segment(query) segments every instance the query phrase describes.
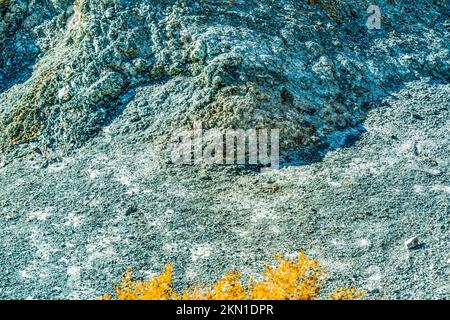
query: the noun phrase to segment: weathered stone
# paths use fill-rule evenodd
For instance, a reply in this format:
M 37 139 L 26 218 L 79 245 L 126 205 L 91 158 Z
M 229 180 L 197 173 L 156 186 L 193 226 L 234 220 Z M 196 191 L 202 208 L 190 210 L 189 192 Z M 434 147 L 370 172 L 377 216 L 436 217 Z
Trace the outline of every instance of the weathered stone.
M 47 2 L 19 0 L 9 2 L 1 8 L 0 39 L 0 126 L 20 128 L 15 115 L 26 108 L 36 115 L 47 114 L 48 118 L 40 122 L 39 143 L 80 146 L 95 136 L 110 119 L 116 120 L 117 107 L 121 107 L 121 95 L 132 89 L 147 88 L 145 95 L 138 92 L 125 106 L 132 114 L 136 108 L 143 115 L 139 121 L 128 124 L 126 111 L 121 125 L 124 136 L 137 131 L 144 136 L 166 137 L 175 128 L 184 127 L 201 118 L 206 127 L 222 129 L 233 128 L 277 127 L 281 129 L 281 150 L 288 151 L 304 147 L 323 148 L 333 133 L 360 125 L 367 113 L 366 106 L 385 97 L 402 82 L 426 76 L 447 80 L 449 73 L 448 31 L 438 23 L 415 29 L 396 22 L 404 4 L 386 5 L 382 9 L 386 32 L 377 36 L 365 26 L 365 11 L 370 2 L 349 0 L 340 1 L 335 4 L 292 0 L 274 1 L 269 0 L 232 2 L 198 1 L 89 1 L 58 0 Z M 429 7 L 420 1 L 409 13 L 408 19 L 438 21 L 446 8 L 437 4 Z M 29 132 L 8 132 L 0 137 L 1 149 L 10 153 L 14 148 L 10 141 Z M 159 92 L 166 92 L 164 99 Z

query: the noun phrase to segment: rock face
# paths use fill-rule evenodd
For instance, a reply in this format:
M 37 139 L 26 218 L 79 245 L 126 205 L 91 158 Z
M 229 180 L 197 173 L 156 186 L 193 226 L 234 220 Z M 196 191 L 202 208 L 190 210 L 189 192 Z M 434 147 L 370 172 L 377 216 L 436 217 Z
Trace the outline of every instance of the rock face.
M 116 133 L 134 141 L 146 141 L 161 137 L 180 127 L 190 127 L 195 120 L 202 120 L 205 128 L 280 128 L 282 132 L 282 151 L 307 146 L 324 146 L 329 135 L 339 130 L 355 127 L 363 121 L 369 109 L 381 99 L 407 81 L 426 76 L 449 81 L 449 33 L 445 26 L 448 10 L 445 1 L 420 2 L 413 8 L 404 0 L 382 6 L 382 30 L 369 30 L 366 26 L 368 1 L 268 1 L 186 1 L 56 0 L 44 2 L 3 0 L 0 4 L 0 49 L 0 146 L 4 154 L 26 155 L 37 148 L 68 149 L 80 146 L 111 124 L 117 125 Z
M 113 284 L 128 266 L 132 266 L 140 278 L 159 272 L 167 261 L 175 264 L 175 287 L 214 281 L 233 266 L 248 276 L 259 271 L 278 251 L 292 256 L 302 247 L 326 267 L 332 287 L 348 286 L 366 290 L 369 298 L 406 299 L 449 299 L 448 257 L 450 202 L 450 166 L 449 1 L 381 1 L 381 29 L 367 29 L 368 9 L 372 1 L 358 0 L 199 1 L 127 0 L 0 0 L 0 299 L 96 298 L 113 290 Z M 264 172 L 230 166 L 175 166 L 163 158 L 172 130 L 191 126 L 194 121 L 202 121 L 204 129 L 277 127 L 281 129 L 281 149 L 294 157 L 305 154 L 300 149 L 318 149 L 323 158 L 307 165 L 285 165 L 281 170 Z M 345 132 L 357 132 L 361 126 L 366 132 L 345 148 L 333 148 L 345 142 Z M 403 241 L 413 235 L 419 236 L 421 245 L 409 251 Z

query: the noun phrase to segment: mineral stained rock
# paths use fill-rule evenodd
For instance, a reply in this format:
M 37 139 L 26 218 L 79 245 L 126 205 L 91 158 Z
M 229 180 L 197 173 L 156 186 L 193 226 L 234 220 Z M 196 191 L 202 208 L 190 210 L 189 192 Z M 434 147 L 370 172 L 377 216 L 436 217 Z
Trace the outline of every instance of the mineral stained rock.
M 442 1 L 419 1 L 412 7 L 409 1 L 386 1 L 382 6 L 382 28 L 370 30 L 366 25 L 369 15 L 366 11 L 372 1 L 292 0 L 222 1 L 152 1 L 98 0 L 8 1 L 0 2 L 0 148 L 4 154 L 27 155 L 38 147 L 65 150 L 80 146 L 111 124 L 117 125 L 116 133 L 134 141 L 145 141 L 163 137 L 177 128 L 190 127 L 194 121 L 202 121 L 205 128 L 280 128 L 282 133 L 282 150 L 291 150 L 302 147 L 326 145 L 329 135 L 337 131 L 358 126 L 364 119 L 369 109 L 393 90 L 397 90 L 404 82 L 423 77 L 430 77 L 448 81 L 450 73 L 449 60 L 448 2 Z

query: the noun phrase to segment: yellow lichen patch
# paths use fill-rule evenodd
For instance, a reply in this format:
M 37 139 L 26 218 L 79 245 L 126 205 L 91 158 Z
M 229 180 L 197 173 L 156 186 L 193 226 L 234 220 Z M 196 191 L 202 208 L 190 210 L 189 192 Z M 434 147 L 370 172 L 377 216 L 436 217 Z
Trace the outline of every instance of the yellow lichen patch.
M 278 255 L 276 259 L 277 267 L 266 266 L 266 270 L 262 275 L 263 280 L 255 282 L 250 280 L 248 285 L 244 285 L 241 280 L 241 274 L 236 271 L 227 272 L 224 277 L 208 288 L 197 288 L 186 290 L 181 294 L 174 291 L 172 284 L 173 265 L 168 264 L 161 274 L 144 281 L 132 280 L 132 273 L 131 268 L 123 275 L 121 285 L 115 284 L 115 295 L 106 294 L 101 298 L 105 300 L 115 299 L 122 300 L 314 300 L 319 299 L 325 276 L 325 272 L 322 267 L 316 260 L 308 258 L 304 252 L 300 252 L 299 257 L 289 259 Z M 344 300 L 359 299 L 363 297 L 364 293 L 353 288 L 349 289 L 341 288 L 334 291 L 329 297 L 334 300 Z
M 11 141 L 12 143 L 25 142 L 32 138 L 40 135 L 40 124 L 36 125 L 27 132 L 21 133 L 21 134 L 17 136 L 12 138 Z

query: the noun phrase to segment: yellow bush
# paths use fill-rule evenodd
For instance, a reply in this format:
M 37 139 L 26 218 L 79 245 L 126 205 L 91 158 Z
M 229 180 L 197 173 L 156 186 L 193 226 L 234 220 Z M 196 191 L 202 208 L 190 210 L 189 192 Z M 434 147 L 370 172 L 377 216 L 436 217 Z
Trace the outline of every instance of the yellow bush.
M 186 290 L 180 294 L 173 290 L 172 281 L 173 265 L 167 264 L 161 274 L 144 281 L 132 281 L 132 270 L 127 270 L 123 276 L 121 284 L 115 284 L 115 291 L 114 296 L 109 294 L 102 297 L 102 299 L 135 300 L 267 300 L 314 300 L 319 299 L 320 294 L 325 277 L 325 271 L 316 260 L 308 258 L 304 252 L 300 252 L 298 259 L 288 259 L 278 255 L 276 259 L 277 267 L 266 266 L 262 281 L 254 282 L 250 280 L 248 286 L 242 284 L 240 272 L 234 271 L 227 272 L 223 278 L 219 280 L 209 288 L 197 288 Z M 341 288 L 334 291 L 329 297 L 334 300 L 342 300 L 359 299 L 363 297 L 364 293 L 353 288 L 349 289 Z

